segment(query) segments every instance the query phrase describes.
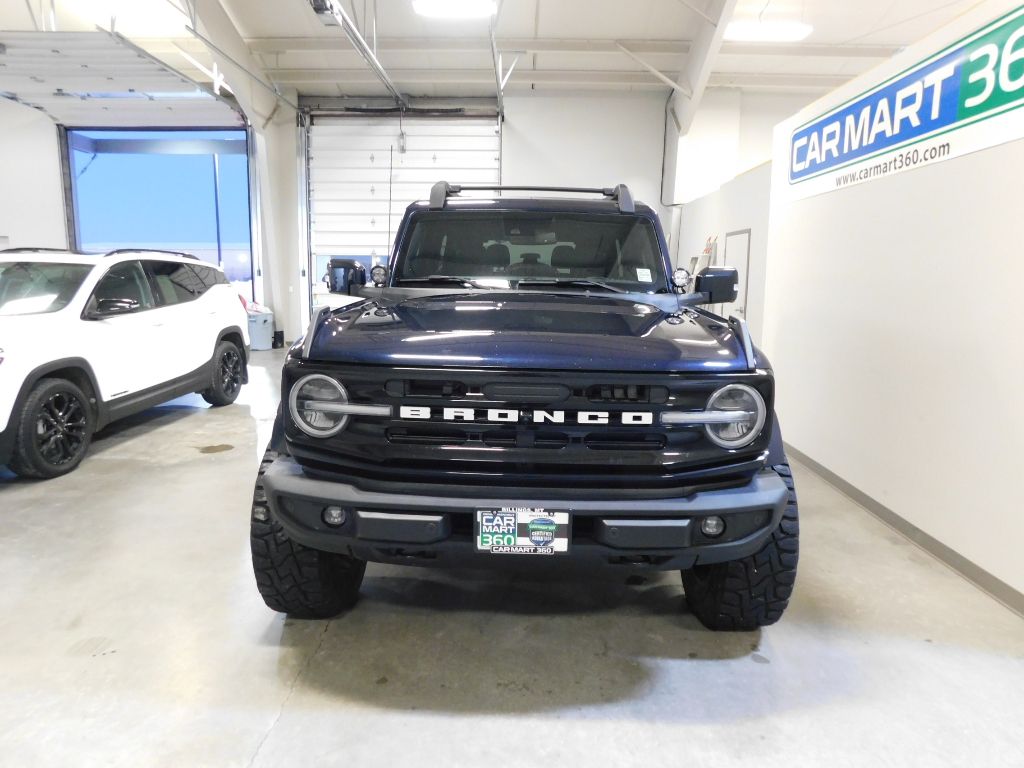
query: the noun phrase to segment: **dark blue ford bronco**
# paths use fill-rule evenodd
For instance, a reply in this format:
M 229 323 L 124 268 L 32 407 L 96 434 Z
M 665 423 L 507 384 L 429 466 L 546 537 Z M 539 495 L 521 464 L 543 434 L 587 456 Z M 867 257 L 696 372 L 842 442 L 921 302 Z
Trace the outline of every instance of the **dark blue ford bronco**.
M 410 565 L 535 566 L 562 558 L 624 568 L 680 569 L 688 608 L 710 629 L 747 630 L 778 621 L 793 590 L 798 556 L 798 504 L 773 407 L 774 378 L 769 361 L 753 346 L 743 319 L 719 317 L 701 306 L 735 301 L 737 277 L 734 269 L 711 266 L 693 277 L 673 268 L 656 212 L 633 201 L 626 186 L 603 190 L 518 188 L 514 191 L 576 193 L 574 198 L 463 197 L 463 191 L 509 191 L 514 188 L 452 186 L 440 181 L 428 200 L 408 207 L 388 265 L 366 270 L 357 260 L 332 259 L 327 278 L 332 292 L 355 296 L 355 304 L 317 311 L 304 337 L 290 349 L 283 369 L 282 402 L 269 449 L 258 473 L 251 514 L 251 547 L 257 587 L 269 607 L 296 617 L 333 617 L 355 602 L 367 561 Z

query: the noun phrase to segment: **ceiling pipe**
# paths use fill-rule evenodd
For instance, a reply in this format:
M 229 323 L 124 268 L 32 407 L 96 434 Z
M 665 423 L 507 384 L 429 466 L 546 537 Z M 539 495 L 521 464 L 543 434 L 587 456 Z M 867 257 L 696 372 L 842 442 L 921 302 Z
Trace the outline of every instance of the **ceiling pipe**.
M 400 92 L 348 14 L 337 0 L 310 0 L 311 5 L 321 22 L 328 26 L 340 26 L 357 52 L 364 60 L 399 105 L 404 108 L 409 108 L 408 98 Z

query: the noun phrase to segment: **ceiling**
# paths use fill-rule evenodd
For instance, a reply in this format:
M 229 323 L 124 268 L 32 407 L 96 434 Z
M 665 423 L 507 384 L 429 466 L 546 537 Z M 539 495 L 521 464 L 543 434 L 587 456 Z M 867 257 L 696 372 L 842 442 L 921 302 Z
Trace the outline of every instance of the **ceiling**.
M 703 10 L 709 0 L 503 0 L 495 33 L 505 68 L 519 56 L 506 91 L 530 89 L 612 88 L 618 90 L 665 90 L 665 85 L 615 46 L 618 41 L 669 77 L 677 78 L 690 45 L 704 21 L 688 4 Z M 726 43 L 714 61 L 710 85 L 762 90 L 826 92 L 871 67 L 975 5 L 975 0 L 861 0 L 857 3 L 816 0 L 739 0 L 733 18 L 796 19 L 813 24 L 814 32 L 802 43 L 787 45 Z M 306 0 L 222 0 L 236 24 L 276 84 L 295 88 L 302 94 L 324 96 L 385 94 L 374 75 L 355 53 L 339 29 L 322 26 Z M 402 92 L 415 96 L 494 96 L 495 80 L 486 21 L 430 20 L 414 14 L 410 0 L 377 0 L 378 57 Z M 372 38 L 373 0 L 343 0 L 368 40 Z
M 678 77 L 692 43 L 706 24 L 701 17 L 710 0 L 503 0 L 496 26 L 496 40 L 505 72 L 516 62 L 505 91 L 598 89 L 667 91 L 666 84 L 621 50 L 620 44 L 671 79 Z M 733 19 L 803 20 L 815 28 L 807 40 L 791 44 L 725 43 L 712 62 L 709 86 L 759 91 L 821 94 L 868 69 L 975 5 L 977 0 L 860 0 L 856 3 L 833 0 L 738 0 Z M 411 0 L 340 0 L 371 43 L 376 16 L 377 56 L 402 93 L 415 97 L 495 97 L 496 84 L 487 21 L 429 20 L 413 13 Z M 220 0 L 273 84 L 310 96 L 384 96 L 387 92 L 338 27 L 323 26 L 306 0 Z M 185 31 L 181 15 L 170 36 L 131 35 L 134 42 L 192 79 L 209 84 L 209 56 L 202 42 Z M 0 6 L 0 30 L 47 29 L 49 0 L 9 0 Z M 83 10 L 101 0 L 56 0 L 58 30 L 96 29 Z M 147 0 L 164 10 L 184 0 Z

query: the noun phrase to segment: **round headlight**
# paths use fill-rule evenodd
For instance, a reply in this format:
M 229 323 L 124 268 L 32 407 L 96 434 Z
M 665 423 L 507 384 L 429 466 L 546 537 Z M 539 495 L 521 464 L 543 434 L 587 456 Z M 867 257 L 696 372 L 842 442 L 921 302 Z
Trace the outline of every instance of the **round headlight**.
M 320 374 L 312 374 L 302 378 L 292 387 L 289 397 L 289 407 L 291 416 L 295 424 L 304 432 L 312 437 L 325 438 L 335 435 L 345 427 L 349 417 L 346 413 L 339 412 L 338 406 L 346 405 L 349 401 L 347 391 L 339 382 L 330 377 Z
M 375 285 L 380 286 L 386 282 L 388 274 L 387 266 L 377 265 L 372 268 L 370 273 L 371 277 L 371 280 Z
M 707 402 L 706 411 L 718 417 L 706 423 L 705 428 L 708 437 L 716 444 L 722 447 L 732 449 L 744 447 L 755 440 L 764 426 L 766 418 L 766 407 L 763 399 L 757 390 L 749 386 L 741 384 L 730 384 L 716 391 Z

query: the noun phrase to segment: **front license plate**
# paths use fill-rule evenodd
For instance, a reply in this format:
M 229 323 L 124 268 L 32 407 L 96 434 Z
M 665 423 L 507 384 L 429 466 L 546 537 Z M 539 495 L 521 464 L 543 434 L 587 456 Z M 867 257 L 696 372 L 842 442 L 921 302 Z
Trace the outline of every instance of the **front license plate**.
M 553 555 L 568 553 L 570 533 L 570 518 L 568 512 L 549 510 L 541 508 L 504 507 L 478 510 L 476 514 L 475 537 L 477 551 L 499 554 Z

